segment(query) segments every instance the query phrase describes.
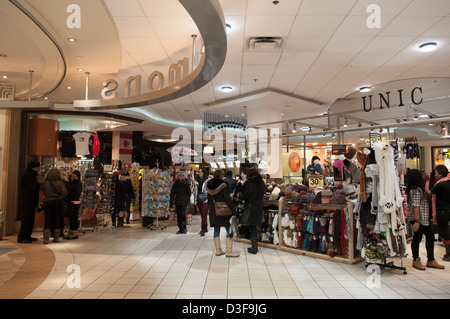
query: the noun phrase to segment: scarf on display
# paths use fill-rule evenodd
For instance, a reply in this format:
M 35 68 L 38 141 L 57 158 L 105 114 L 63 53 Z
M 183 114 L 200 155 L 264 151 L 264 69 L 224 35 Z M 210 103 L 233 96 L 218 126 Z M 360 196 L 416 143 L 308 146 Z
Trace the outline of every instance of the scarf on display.
M 378 203 L 380 207 L 382 207 L 385 213 L 390 214 L 395 214 L 398 209 L 402 208 L 403 200 L 402 194 L 400 188 L 397 171 L 394 162 L 394 156 L 392 147 L 387 142 L 378 142 L 373 145 L 375 152 L 376 161 L 379 167 L 379 199 Z
M 359 152 L 361 151 L 357 152 L 357 160 L 360 164 L 361 165 L 360 184 L 360 197 L 363 203 L 367 201 L 366 186 L 366 178 L 365 169 L 368 164 L 370 164 L 370 161 L 369 154 L 366 154 L 366 152 Z
M 432 194 L 432 212 L 433 224 L 435 225 L 437 224 L 436 215 L 436 194 Z M 436 182 L 434 186 L 441 182 L 450 181 L 450 176 L 448 176 L 440 179 Z M 443 238 L 441 238 L 442 241 L 449 245 L 450 245 L 450 241 L 446 240 Z

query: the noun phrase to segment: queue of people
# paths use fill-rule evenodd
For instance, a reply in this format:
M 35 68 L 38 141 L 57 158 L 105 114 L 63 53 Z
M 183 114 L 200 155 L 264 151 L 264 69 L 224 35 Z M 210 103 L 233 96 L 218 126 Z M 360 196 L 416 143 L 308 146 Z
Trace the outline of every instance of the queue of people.
M 64 239 L 78 239 L 78 211 L 81 203 L 80 200 L 82 189 L 82 185 L 80 181 L 80 171 L 75 171 L 64 177 L 60 169 L 54 168 L 47 172 L 39 184 L 38 179 L 40 171 L 40 163 L 36 161 L 31 161 L 21 178 L 19 184 L 19 210 L 22 221 L 20 230 L 17 239 L 17 243 L 32 243 L 38 239 L 31 237 L 35 220 L 35 211 L 41 212 L 43 209 L 45 217 L 43 235 L 43 243 L 48 244 L 52 233 L 53 238 L 53 242 L 58 243 L 63 236 L 64 218 L 65 211 L 69 220 L 69 231 L 68 236 Z M 39 201 L 40 191 L 44 192 L 42 201 Z

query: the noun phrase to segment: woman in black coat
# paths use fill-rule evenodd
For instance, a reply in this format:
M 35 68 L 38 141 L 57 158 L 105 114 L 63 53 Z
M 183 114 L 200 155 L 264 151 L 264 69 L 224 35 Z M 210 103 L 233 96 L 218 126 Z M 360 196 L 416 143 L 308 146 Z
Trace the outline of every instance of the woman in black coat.
M 231 198 L 228 184 L 223 180 L 224 174 L 222 170 L 216 170 L 214 173 L 214 178 L 208 181 L 206 185 L 208 196 L 209 214 L 210 226 L 214 228 L 214 242 L 216 250 L 216 257 L 225 254 L 221 248 L 220 239 L 220 228 L 225 227 L 227 233 L 226 242 L 226 257 L 239 257 L 239 253 L 233 253 L 232 248 L 233 242 L 232 237 L 229 231 L 230 227 L 230 223 L 229 221 L 231 216 L 216 216 L 215 207 L 215 202 L 226 202 L 232 212 L 232 216 L 236 217 L 236 210 Z
M 265 184 L 263 180 L 261 175 L 258 173 L 257 169 L 252 167 L 248 169 L 247 176 L 247 180 L 244 185 L 243 192 L 239 194 L 239 198 L 244 201 L 244 211 L 250 208 L 250 224 L 248 224 L 250 231 L 250 238 L 252 246 L 248 250 L 249 253 L 256 254 L 258 250 L 258 240 L 257 227 L 261 227 L 262 222 L 263 208 L 263 199 L 265 191 Z

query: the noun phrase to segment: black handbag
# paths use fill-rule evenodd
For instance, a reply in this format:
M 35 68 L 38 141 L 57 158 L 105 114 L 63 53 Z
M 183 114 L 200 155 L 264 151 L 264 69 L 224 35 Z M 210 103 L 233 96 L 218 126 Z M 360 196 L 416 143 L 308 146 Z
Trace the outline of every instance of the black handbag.
M 251 206 L 251 201 L 249 198 L 249 205 L 246 207 L 245 203 L 244 205 L 244 209 L 243 207 L 242 212 L 239 218 L 239 224 L 245 226 L 251 225 L 252 223 L 252 217 L 251 210 L 252 204 Z M 250 184 L 250 187 L 252 187 L 252 184 Z M 252 192 L 251 190 L 250 193 Z

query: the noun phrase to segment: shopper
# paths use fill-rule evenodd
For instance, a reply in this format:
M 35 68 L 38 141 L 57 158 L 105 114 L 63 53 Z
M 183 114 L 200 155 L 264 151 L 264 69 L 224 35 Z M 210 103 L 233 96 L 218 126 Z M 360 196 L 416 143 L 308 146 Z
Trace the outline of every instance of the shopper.
M 129 172 L 125 171 L 120 178 L 123 183 L 124 187 L 125 197 L 125 201 L 124 206 L 125 204 L 125 210 L 127 213 L 125 224 L 130 224 L 131 209 L 131 205 L 132 201 L 135 197 L 134 189 L 133 184 L 129 176 Z
M 257 169 L 252 167 L 248 169 L 247 176 L 247 180 L 244 186 L 243 193 L 238 197 L 244 201 L 244 206 L 243 211 L 250 210 L 251 222 L 249 225 L 251 246 L 248 250 L 249 253 L 256 254 L 258 250 L 258 240 L 257 227 L 260 227 L 262 223 L 263 207 L 263 199 L 265 191 L 265 185 L 261 175 L 258 173 Z
M 111 212 L 112 226 L 116 227 L 122 227 L 124 223 L 123 216 L 119 213 L 125 211 L 125 208 L 126 196 L 124 183 L 116 173 L 114 174 L 116 181 L 115 185 L 114 204 L 114 208 L 112 214 Z
M 237 182 L 232 176 L 232 171 L 227 171 L 225 180 L 227 183 L 229 187 L 230 194 L 233 194 L 235 191 L 236 186 Z
M 176 180 L 173 185 L 171 190 L 170 197 L 170 207 L 175 207 L 175 212 L 176 210 L 178 229 L 177 234 L 187 234 L 187 229 L 186 214 L 187 206 L 190 202 L 191 190 L 189 181 L 185 177 L 184 173 L 180 170 L 177 174 Z
M 442 269 L 446 268 L 436 261 L 434 257 L 434 235 L 431 224 L 432 224 L 432 217 L 430 214 L 427 195 L 424 188 L 425 184 L 425 177 L 423 173 L 417 169 L 413 169 L 409 173 L 406 186 L 406 193 L 408 201 L 408 211 L 407 220 L 412 226 L 412 230 L 414 233 L 413 239 L 411 243 L 411 247 L 413 258 L 412 266 L 417 269 L 424 270 L 428 267 Z M 424 234 L 426 238 L 427 262 L 426 267 L 422 265 L 421 260 L 419 257 L 419 246 Z
M 433 209 L 436 211 L 436 221 L 438 228 L 440 237 L 445 247 L 446 251 L 443 260 L 446 261 L 450 261 L 450 232 L 449 228 L 450 214 L 450 178 L 448 175 L 448 170 L 446 166 L 442 165 L 438 165 L 435 169 L 435 173 L 436 181 L 435 185 L 430 189 L 429 183 L 430 183 L 428 174 L 425 189 L 427 193 L 433 196 L 433 202 L 435 206 Z
M 68 183 L 66 184 L 68 193 L 67 198 L 68 206 L 69 232 L 66 239 L 70 240 L 74 239 L 78 239 L 78 229 L 79 223 L 78 218 L 78 214 L 81 202 L 80 199 L 82 192 L 81 174 L 77 169 L 71 173 L 68 174 Z
M 19 213 L 21 217 L 21 225 L 17 240 L 18 243 L 31 243 L 37 239 L 31 237 L 35 220 L 35 211 L 39 204 L 39 185 L 37 177 L 38 177 L 40 170 L 40 163 L 36 161 L 31 161 L 28 165 L 26 170 L 20 179 L 19 186 L 19 201 L 18 203 Z
M 40 190 L 44 192 L 43 202 L 43 206 L 45 214 L 45 219 L 43 235 L 44 239 L 44 244 L 49 244 L 50 230 L 54 229 L 54 242 L 58 243 L 60 238 L 61 222 L 61 217 L 64 207 L 63 201 L 65 201 L 67 195 L 67 191 L 64 181 L 62 173 L 58 168 L 53 168 L 44 176 L 44 180 L 40 186 Z
M 205 183 L 208 179 L 208 170 L 205 168 L 201 168 L 198 173 L 197 180 L 196 178 L 197 186 L 197 207 L 199 212 L 201 216 L 201 228 L 200 235 L 203 236 L 208 231 L 207 220 L 208 209 L 207 196 L 205 185 Z
M 222 170 L 216 170 L 212 179 L 207 182 L 206 189 L 208 193 L 209 213 L 210 224 L 214 229 L 214 243 L 216 251 L 216 256 L 224 255 L 224 253 L 221 247 L 220 234 L 221 227 L 225 227 L 226 233 L 226 257 L 239 257 L 239 253 L 234 253 L 232 250 L 233 243 L 232 236 L 230 233 L 230 221 L 231 216 L 216 216 L 215 206 L 215 202 L 226 202 L 232 213 L 232 216 L 236 217 L 236 210 L 231 198 L 228 184 L 223 179 L 224 174 Z
M 243 191 L 243 188 L 245 183 L 247 179 L 247 176 L 245 172 L 243 170 L 240 174 L 240 178 L 236 185 L 235 191 L 234 193 L 234 197 L 238 197 L 240 193 L 244 192 Z

